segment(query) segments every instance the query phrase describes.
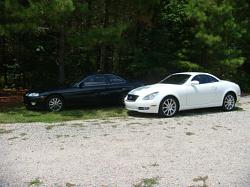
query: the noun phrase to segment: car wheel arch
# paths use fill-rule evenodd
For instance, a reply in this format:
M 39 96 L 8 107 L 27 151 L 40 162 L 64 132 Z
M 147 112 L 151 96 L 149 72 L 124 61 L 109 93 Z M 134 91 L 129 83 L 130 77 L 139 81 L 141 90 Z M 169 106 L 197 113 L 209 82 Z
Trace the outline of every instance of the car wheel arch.
M 167 94 L 169 95 L 165 95 L 160 101 L 158 110 L 160 110 L 160 106 L 164 99 L 166 99 L 168 97 L 172 97 L 176 99 L 178 106 L 178 111 L 180 108 L 180 102 L 178 97 L 172 94 Z
M 230 93 L 234 96 L 236 102 L 237 100 L 237 96 L 235 92 L 236 91 L 231 90 L 227 90 L 224 95 L 223 98 L 223 102 L 225 97 L 225 96 Z
M 47 102 L 49 98 L 54 97 L 56 96 L 61 98 L 64 103 L 65 101 L 65 99 L 61 94 L 56 93 L 50 94 L 46 97 Z

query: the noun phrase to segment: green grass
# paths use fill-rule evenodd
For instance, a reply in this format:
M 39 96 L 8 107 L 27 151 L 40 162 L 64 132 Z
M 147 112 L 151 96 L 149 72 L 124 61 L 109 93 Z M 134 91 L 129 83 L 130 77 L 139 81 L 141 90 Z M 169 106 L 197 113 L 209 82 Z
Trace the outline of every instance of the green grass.
M 28 183 L 28 186 L 38 186 L 42 184 L 43 182 L 38 178 L 37 178 L 33 180 Z
M 158 184 L 159 184 L 159 177 L 154 177 L 152 178 L 148 178 L 142 179 L 142 181 L 137 184 L 133 185 L 135 187 L 152 187 Z
M 67 109 L 63 111 L 59 112 L 36 111 L 32 111 L 26 110 L 24 106 L 20 105 L 19 106 L 9 107 L 0 107 L 0 123 L 13 123 L 40 122 L 60 122 L 72 120 L 96 119 L 103 119 L 109 117 L 124 117 L 128 116 L 126 110 L 122 107 L 109 107 L 85 109 L 84 108 L 78 109 Z

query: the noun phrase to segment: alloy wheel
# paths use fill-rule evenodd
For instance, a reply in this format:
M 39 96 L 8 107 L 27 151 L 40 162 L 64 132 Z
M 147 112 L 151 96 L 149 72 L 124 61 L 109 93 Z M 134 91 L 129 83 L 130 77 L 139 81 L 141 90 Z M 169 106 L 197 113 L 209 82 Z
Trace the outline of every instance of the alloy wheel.
M 227 95 L 226 95 L 224 99 L 224 103 L 223 106 L 225 110 L 230 111 L 234 108 L 235 104 L 235 99 L 233 95 L 229 94 Z
M 162 114 L 162 116 L 169 117 L 173 116 L 178 110 L 178 106 L 177 101 L 173 98 L 169 97 L 171 98 L 166 98 L 163 102 L 161 106 Z
M 60 111 L 62 109 L 63 105 L 63 104 L 62 100 L 58 97 L 53 97 L 49 99 L 48 103 L 48 107 L 50 111 Z

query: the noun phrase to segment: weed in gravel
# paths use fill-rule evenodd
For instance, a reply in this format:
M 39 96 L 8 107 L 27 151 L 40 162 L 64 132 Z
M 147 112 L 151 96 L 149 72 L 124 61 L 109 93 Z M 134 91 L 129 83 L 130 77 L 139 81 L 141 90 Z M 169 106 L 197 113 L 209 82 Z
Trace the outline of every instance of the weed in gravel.
M 214 126 L 218 128 L 223 128 L 223 126 L 218 125 Z
M 132 130 L 129 132 L 138 133 L 142 133 L 146 131 L 144 131 L 136 130 Z
M 186 135 L 191 136 L 191 135 L 195 135 L 195 133 L 191 132 L 186 132 Z
M 138 125 L 143 125 L 141 123 L 131 122 L 133 123 L 128 123 L 127 126 Z
M 98 122 L 92 122 L 91 125 L 98 126 L 102 125 Z
M 218 129 L 214 127 L 210 128 L 217 131 Z
M 148 165 L 154 167 L 156 167 L 160 165 L 156 162 L 153 162 L 155 163 Z
M 105 120 L 101 123 L 106 124 L 116 123 L 116 122 L 108 120 Z
M 22 137 L 28 135 L 25 133 L 20 133 L 21 138 Z
M 11 140 L 19 138 L 15 136 L 13 137 L 7 139 L 10 140 Z
M 56 138 L 61 138 L 62 137 L 66 138 L 70 136 L 68 135 L 56 135 Z
M 50 130 L 57 126 L 65 126 L 67 124 L 63 123 L 60 123 L 62 124 L 54 125 L 48 125 L 44 128 L 46 128 L 46 130 Z
M 192 185 L 188 187 L 208 187 L 208 184 L 207 186 L 206 182 L 208 178 L 208 176 L 201 177 L 203 176 L 199 176 L 195 178 L 194 177 L 193 182 L 201 182 L 204 184 L 200 185 Z
M 112 128 L 117 128 L 117 125 L 112 125 Z
M 38 178 L 37 178 L 33 180 L 28 183 L 28 186 L 38 186 L 42 184 L 43 182 Z
M 12 133 L 14 131 L 12 130 L 0 129 L 0 134 L 5 134 Z
M 159 123 L 158 121 L 158 125 L 163 125 L 164 123 L 160 121 Z
M 79 127 L 83 128 L 86 127 L 84 124 L 80 123 L 72 123 L 71 126 L 74 127 Z
M 70 183 L 66 183 L 66 187 L 73 187 L 77 185 Z
M 152 187 L 158 184 L 159 184 L 159 177 L 155 177 L 151 178 L 147 178 L 140 180 L 142 181 L 137 184 L 133 185 L 135 187 Z
M 54 128 L 56 126 L 54 125 L 49 125 L 45 127 L 46 130 L 50 130 Z

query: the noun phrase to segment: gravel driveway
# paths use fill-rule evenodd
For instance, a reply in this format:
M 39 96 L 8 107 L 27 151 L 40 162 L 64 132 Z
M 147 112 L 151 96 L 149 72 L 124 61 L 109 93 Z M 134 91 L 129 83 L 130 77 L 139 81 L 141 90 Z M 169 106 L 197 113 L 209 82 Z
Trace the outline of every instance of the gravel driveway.
M 75 121 L 49 124 L 43 123 L 15 124 L 0 124 L 0 187 L 42 186 L 69 187 L 75 186 L 122 187 L 162 186 L 160 187 L 177 186 L 185 187 L 230 186 L 250 187 L 250 96 L 242 98 L 239 108 L 232 112 L 223 112 L 219 109 L 210 109 L 181 112 L 176 117 L 168 119 L 160 119 L 152 115 L 137 115 L 126 118 L 114 118 L 99 120 Z

